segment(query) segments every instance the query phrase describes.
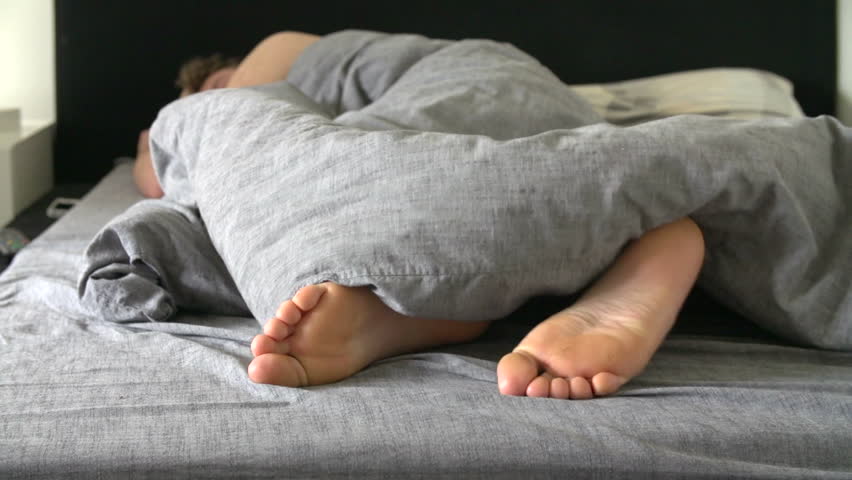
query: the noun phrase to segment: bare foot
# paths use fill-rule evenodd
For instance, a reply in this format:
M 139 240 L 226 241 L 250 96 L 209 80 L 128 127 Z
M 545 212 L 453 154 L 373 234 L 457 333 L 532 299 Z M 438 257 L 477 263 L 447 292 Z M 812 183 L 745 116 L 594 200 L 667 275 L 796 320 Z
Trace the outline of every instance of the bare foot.
M 625 305 L 604 309 L 571 307 L 554 315 L 535 327 L 510 354 L 505 355 L 498 365 L 498 386 L 502 394 L 538 397 L 584 399 L 612 394 L 645 367 L 672 325 L 674 318 L 650 318 L 656 313 Z
M 472 340 L 484 332 L 490 322 L 461 322 L 407 317 L 390 309 L 367 288 L 352 288 L 330 283 L 302 287 L 293 298 L 282 303 L 275 316 L 266 323 L 263 334 L 256 336 L 252 344 L 252 351 L 255 356 L 248 369 L 249 376 L 254 382 L 296 387 L 332 383 L 351 376 L 377 360 L 434 346 Z
M 613 394 L 625 383 L 644 369 L 675 321 L 678 312 L 695 281 L 703 260 L 704 249 L 703 236 L 692 220 L 686 218 L 648 232 L 628 247 L 598 282 L 574 305 L 552 316 L 534 328 L 513 351 L 502 358 L 498 365 L 498 388 L 502 394 L 540 397 L 583 399 Z

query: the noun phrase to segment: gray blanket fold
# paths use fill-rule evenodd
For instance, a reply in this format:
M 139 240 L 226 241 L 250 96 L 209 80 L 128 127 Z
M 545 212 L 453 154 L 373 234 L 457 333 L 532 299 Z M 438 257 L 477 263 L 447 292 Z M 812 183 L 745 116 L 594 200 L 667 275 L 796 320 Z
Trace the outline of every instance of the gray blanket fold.
M 536 61 L 510 46 L 489 41 L 437 42 L 416 37 L 345 31 L 316 43 L 298 61 L 288 82 L 255 88 L 203 92 L 164 107 L 151 131 L 153 159 L 168 202 L 198 209 L 204 224 L 194 222 L 184 238 L 170 237 L 174 251 L 198 251 L 198 238 L 208 238 L 224 264 L 183 261 L 182 266 L 202 265 L 210 275 L 222 275 L 215 295 L 235 294 L 228 271 L 254 317 L 265 319 L 301 286 L 324 281 L 370 286 L 393 309 L 411 315 L 471 320 L 502 318 L 534 294 L 575 292 L 599 274 L 628 242 L 650 229 L 689 215 L 703 228 L 709 250 L 699 283 L 717 298 L 769 329 L 794 340 L 828 348 L 852 348 L 852 132 L 832 118 L 738 121 L 686 115 L 623 129 L 600 122 L 593 110 Z M 167 273 L 176 263 L 141 266 L 130 258 L 130 267 L 101 266 L 103 282 L 117 276 L 134 285 L 151 283 L 153 269 L 167 288 L 194 289 L 186 277 Z M 90 295 L 94 269 L 90 266 L 81 279 L 81 296 L 104 308 L 126 300 L 106 287 Z M 161 318 L 169 313 L 162 289 L 148 288 L 151 298 L 131 298 Z M 103 232 L 89 250 L 89 261 L 125 249 Z M 355 96 L 383 64 L 396 75 L 379 90 Z M 135 234 L 138 243 L 156 242 L 171 226 L 160 232 Z M 397 43 L 418 51 L 418 55 L 387 55 Z M 330 51 L 346 62 L 321 62 Z M 195 307 L 208 307 L 207 299 L 191 299 Z M 167 221 L 155 215 L 148 220 L 156 225 Z
M 162 321 L 169 319 L 179 308 L 225 315 L 247 315 L 247 309 L 224 265 L 212 246 L 201 221 L 194 210 L 161 200 L 145 200 L 134 205 L 99 232 L 86 250 L 86 264 L 79 286 L 79 294 L 84 305 L 104 318 L 119 322 Z

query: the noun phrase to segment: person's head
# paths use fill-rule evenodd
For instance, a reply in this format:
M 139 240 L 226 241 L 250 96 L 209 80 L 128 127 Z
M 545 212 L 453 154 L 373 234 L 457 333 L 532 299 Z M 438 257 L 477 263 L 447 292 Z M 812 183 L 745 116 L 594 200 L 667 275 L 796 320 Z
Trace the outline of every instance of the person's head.
M 221 54 L 217 53 L 209 56 L 193 58 L 183 64 L 179 71 L 176 86 L 181 89 L 180 97 L 206 90 L 225 87 L 239 64 L 241 60 L 235 57 L 225 57 Z

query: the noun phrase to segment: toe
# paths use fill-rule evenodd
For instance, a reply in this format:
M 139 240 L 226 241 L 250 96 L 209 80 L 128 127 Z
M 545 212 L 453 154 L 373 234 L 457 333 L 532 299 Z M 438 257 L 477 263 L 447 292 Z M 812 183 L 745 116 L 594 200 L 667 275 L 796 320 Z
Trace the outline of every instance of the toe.
M 301 311 L 305 312 L 314 308 L 317 304 L 322 296 L 326 291 L 326 286 L 319 284 L 321 285 L 309 285 L 302 288 L 294 295 L 292 301 Z
M 557 399 L 566 399 L 570 398 L 570 383 L 564 378 L 560 377 L 556 377 L 551 380 L 550 387 L 550 397 Z
M 270 353 L 261 355 L 255 358 L 248 367 L 248 374 L 250 379 L 256 383 L 271 384 L 292 387 L 299 387 L 307 385 L 307 376 L 305 371 L 300 362 L 290 355 L 286 355 Z
M 570 399 L 588 399 L 593 398 L 592 388 L 588 381 L 582 377 L 574 377 L 570 379 Z
M 277 341 L 281 341 L 289 336 L 291 332 L 291 327 L 287 324 L 277 318 L 273 318 L 268 320 L 264 326 L 263 331 L 265 335 Z
M 608 372 L 600 372 L 592 378 L 592 385 L 593 391 L 596 396 L 604 396 L 614 394 L 626 381 L 626 379 Z
M 521 396 L 525 394 L 529 385 L 538 374 L 538 365 L 534 358 L 525 352 L 521 351 L 516 351 L 503 356 L 497 366 L 498 388 L 501 394 L 510 395 Z
M 526 393 L 527 397 L 545 398 L 550 395 L 551 376 L 544 374 L 537 377 L 527 386 Z
M 266 335 L 261 334 L 256 336 L 253 340 L 251 346 L 251 350 L 254 356 L 258 356 L 269 353 L 273 353 L 284 354 L 289 353 L 289 342 L 285 341 L 278 341 Z
M 292 326 L 299 322 L 302 316 L 302 312 L 292 300 L 288 300 L 281 305 L 276 312 L 275 317 L 285 323 Z

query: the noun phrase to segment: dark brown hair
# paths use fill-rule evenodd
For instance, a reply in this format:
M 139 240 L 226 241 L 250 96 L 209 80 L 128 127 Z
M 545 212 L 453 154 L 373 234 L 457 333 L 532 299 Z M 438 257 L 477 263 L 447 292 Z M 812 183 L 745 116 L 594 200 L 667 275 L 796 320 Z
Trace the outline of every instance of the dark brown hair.
M 206 57 L 196 57 L 189 60 L 181 66 L 176 81 L 176 86 L 182 90 L 186 90 L 190 93 L 194 93 L 198 92 L 206 78 L 213 73 L 224 68 L 235 67 L 240 64 L 241 59 L 236 57 L 226 57 L 219 53 L 216 53 Z

